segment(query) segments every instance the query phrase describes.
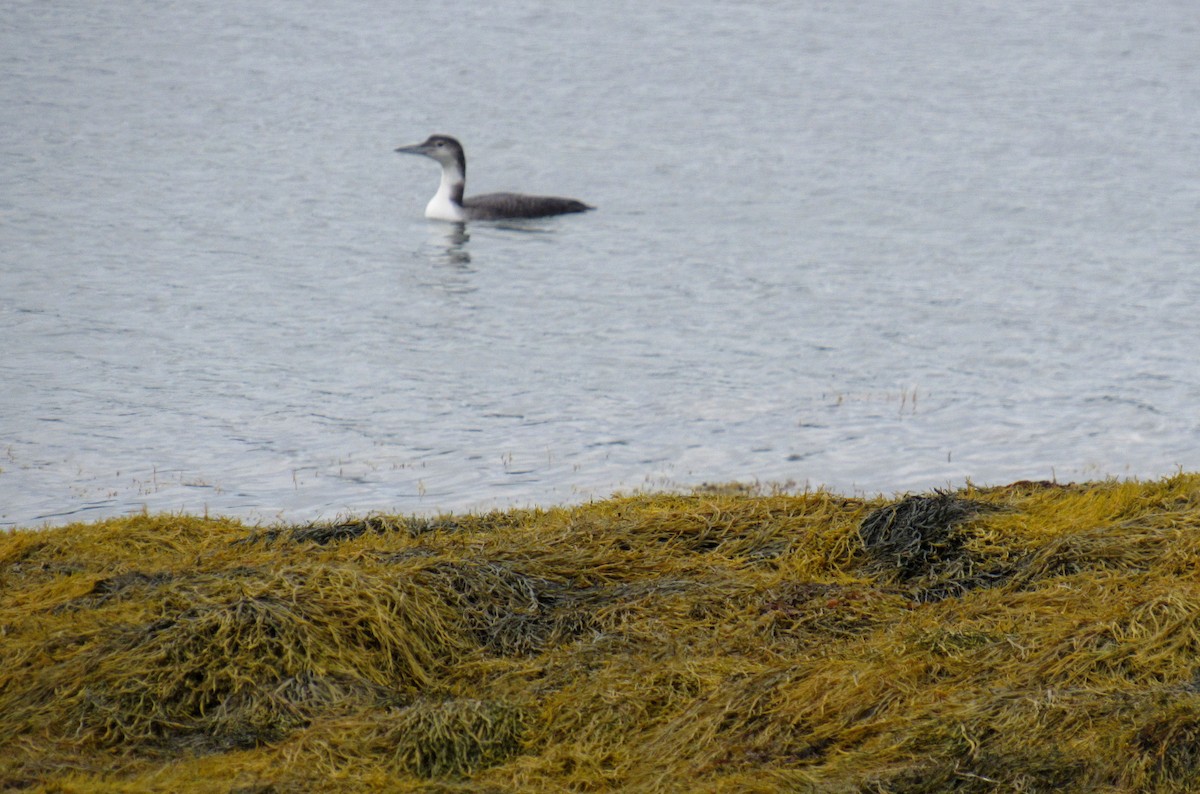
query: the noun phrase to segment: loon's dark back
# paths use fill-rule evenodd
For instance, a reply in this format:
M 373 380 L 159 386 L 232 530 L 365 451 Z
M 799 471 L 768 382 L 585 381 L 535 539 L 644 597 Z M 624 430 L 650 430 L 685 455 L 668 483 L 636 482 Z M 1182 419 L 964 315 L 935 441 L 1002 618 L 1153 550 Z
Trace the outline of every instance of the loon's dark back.
M 464 198 L 462 205 L 471 219 L 484 220 L 493 220 L 511 218 L 533 218 L 588 211 L 594 208 L 580 201 L 568 198 L 545 196 L 535 196 L 511 193 L 492 193 Z

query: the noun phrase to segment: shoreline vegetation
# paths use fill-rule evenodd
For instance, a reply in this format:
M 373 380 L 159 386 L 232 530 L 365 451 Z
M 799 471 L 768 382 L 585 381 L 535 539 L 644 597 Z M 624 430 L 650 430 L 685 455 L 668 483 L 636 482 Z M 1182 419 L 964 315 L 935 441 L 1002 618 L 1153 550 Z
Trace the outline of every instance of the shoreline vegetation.
M 228 519 L 151 515 L 0 534 L 0 787 L 8 791 L 776 792 L 1185 792 L 1200 778 L 1200 473 L 1146 482 L 1022 483 L 863 500 L 824 492 L 763 495 L 730 489 L 616 498 L 573 507 L 420 518 L 379 515 L 321 524 L 253 528 Z

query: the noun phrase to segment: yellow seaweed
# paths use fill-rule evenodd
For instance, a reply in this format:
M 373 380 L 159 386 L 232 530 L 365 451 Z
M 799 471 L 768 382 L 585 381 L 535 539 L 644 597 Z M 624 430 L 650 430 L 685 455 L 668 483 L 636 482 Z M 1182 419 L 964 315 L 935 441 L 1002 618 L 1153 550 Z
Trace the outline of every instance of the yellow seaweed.
M 919 792 L 1063 791 L 1186 792 L 1200 777 L 1200 474 L 1182 474 L 1155 482 L 1027 483 L 882 499 L 708 488 L 689 494 L 636 495 L 565 508 L 423 518 L 380 516 L 303 526 L 247 527 L 236 521 L 172 515 L 138 517 L 0 534 L 0 789 L 50 792 L 136 791 Z

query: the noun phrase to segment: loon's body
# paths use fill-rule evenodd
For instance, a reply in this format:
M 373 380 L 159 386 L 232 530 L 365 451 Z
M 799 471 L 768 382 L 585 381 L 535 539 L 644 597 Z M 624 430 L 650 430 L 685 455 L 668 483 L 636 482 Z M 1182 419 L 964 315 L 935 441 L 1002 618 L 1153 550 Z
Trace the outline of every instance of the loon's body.
M 544 196 L 534 196 L 510 193 L 494 193 L 464 198 L 466 167 L 465 155 L 461 144 L 453 137 L 442 135 L 432 135 L 424 143 L 396 148 L 396 152 L 422 155 L 434 159 L 442 166 L 441 181 L 437 192 L 426 207 L 425 216 L 431 219 L 461 222 L 469 220 L 495 220 L 536 218 L 592 210 L 590 206 L 574 199 Z

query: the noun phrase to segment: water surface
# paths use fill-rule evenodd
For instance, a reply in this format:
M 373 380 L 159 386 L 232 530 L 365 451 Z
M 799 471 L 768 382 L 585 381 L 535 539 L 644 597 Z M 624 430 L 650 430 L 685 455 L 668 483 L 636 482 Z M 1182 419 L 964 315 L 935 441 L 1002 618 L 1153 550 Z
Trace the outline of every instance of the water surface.
M 152 509 L 301 521 L 369 511 L 429 512 L 579 501 L 625 490 L 738 479 L 874 493 L 1031 478 L 1154 477 L 1199 465 L 1200 277 L 1200 14 L 1184 0 L 1100 7 L 1085 2 L 786 4 L 767 2 L 446 4 L 404 11 L 389 3 L 250 2 L 229 10 L 153 2 L 9 2 L 0 53 L 0 525 L 58 523 Z M 421 213 L 438 180 L 435 164 L 390 151 L 434 132 L 458 135 L 468 147 L 469 193 L 509 189 L 577 196 L 599 211 L 520 225 L 429 223 Z

